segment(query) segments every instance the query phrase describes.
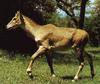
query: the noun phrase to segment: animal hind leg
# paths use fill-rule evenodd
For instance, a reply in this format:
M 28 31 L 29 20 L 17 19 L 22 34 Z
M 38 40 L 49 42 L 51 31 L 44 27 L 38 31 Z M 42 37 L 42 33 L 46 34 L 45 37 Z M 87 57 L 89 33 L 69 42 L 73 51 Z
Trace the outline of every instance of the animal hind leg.
M 79 63 L 79 67 L 77 72 L 73 80 L 71 81 L 75 81 L 79 79 L 79 75 L 82 70 L 84 66 L 84 60 L 83 53 L 83 49 L 79 48 L 76 48 L 76 52 L 78 57 Z
M 46 56 L 47 61 L 50 68 L 51 73 L 52 77 L 55 77 L 55 75 L 53 67 L 53 60 L 52 55 L 52 51 L 50 51 L 45 54 Z
M 84 54 L 86 55 L 88 62 L 90 66 L 91 74 L 92 79 L 93 78 L 95 74 L 94 71 L 93 61 L 92 57 L 89 53 L 85 51 Z

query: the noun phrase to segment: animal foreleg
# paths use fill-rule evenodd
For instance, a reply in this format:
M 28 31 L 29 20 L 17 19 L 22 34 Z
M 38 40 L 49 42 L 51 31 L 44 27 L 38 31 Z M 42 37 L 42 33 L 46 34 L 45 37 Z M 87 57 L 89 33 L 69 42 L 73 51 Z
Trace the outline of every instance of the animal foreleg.
M 49 50 L 54 47 L 50 45 L 49 40 L 50 39 L 47 39 L 42 42 L 41 43 L 43 46 Z
M 27 70 L 27 74 L 28 72 L 29 77 L 33 77 L 32 74 L 32 65 L 34 61 L 39 55 L 43 54 L 46 50 L 47 49 L 43 46 L 40 46 L 38 50 L 32 55 L 31 60 L 29 64 Z
M 75 81 L 79 79 L 79 75 L 82 70 L 84 66 L 84 60 L 83 53 L 83 49 L 77 48 L 76 51 L 78 56 L 79 64 L 80 64 L 77 72 L 73 80 L 71 81 Z
M 53 68 L 53 61 L 52 56 L 52 52 L 47 52 L 46 55 L 46 57 L 48 64 L 49 65 L 52 77 L 56 77 L 55 76 Z

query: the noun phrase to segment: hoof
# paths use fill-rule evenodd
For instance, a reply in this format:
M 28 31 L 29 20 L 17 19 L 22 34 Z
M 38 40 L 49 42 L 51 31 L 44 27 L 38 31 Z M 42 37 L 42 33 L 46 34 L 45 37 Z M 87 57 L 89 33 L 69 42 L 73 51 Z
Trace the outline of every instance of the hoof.
M 52 74 L 53 79 L 55 77 L 57 76 L 54 74 Z
M 74 78 L 72 81 L 73 82 L 75 82 Z
M 78 80 L 73 79 L 72 82 L 76 82 Z
M 77 81 L 78 79 L 78 77 L 76 75 L 72 81 L 73 82 Z
M 28 76 L 32 79 L 33 79 L 32 71 L 27 71 Z
M 96 74 L 92 74 L 91 77 L 93 79 L 95 75 Z
M 33 79 L 33 75 L 31 74 L 29 74 L 29 76 L 32 80 Z

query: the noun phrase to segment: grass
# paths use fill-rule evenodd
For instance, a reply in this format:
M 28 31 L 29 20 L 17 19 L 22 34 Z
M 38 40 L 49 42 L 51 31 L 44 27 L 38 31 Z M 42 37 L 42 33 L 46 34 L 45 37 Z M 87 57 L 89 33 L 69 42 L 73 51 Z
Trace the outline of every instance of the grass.
M 34 80 L 32 80 L 28 77 L 26 73 L 26 69 L 28 65 L 30 58 L 27 53 L 27 55 L 17 53 L 12 57 L 11 53 L 9 54 L 10 53 L 4 50 L 0 50 L 0 84 L 72 84 L 72 82 L 71 81 L 77 70 L 78 66 L 78 62 L 77 60 L 70 50 L 67 53 L 67 55 L 64 54 L 62 57 L 61 53 L 59 56 L 59 54 L 55 54 L 54 57 L 54 70 L 56 74 L 57 77 L 53 78 L 50 76 L 50 72 L 49 68 L 45 59 L 45 57 L 38 59 L 37 59 L 33 65 L 33 71 L 32 69 L 34 76 Z M 86 63 L 82 73 L 80 75 L 80 80 L 74 83 L 75 84 L 99 84 L 100 82 L 100 48 L 87 48 L 88 52 L 90 49 L 90 53 L 95 56 L 94 59 L 94 63 L 96 74 L 96 75 L 92 81 L 90 77 L 90 72 L 88 64 L 85 60 L 85 64 Z

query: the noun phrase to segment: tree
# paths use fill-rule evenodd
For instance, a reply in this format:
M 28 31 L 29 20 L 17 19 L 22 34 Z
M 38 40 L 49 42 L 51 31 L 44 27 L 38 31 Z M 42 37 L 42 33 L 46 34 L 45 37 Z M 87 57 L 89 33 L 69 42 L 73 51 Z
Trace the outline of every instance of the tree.
M 94 3 L 94 10 L 92 12 L 91 19 L 92 17 L 91 22 L 92 25 L 93 23 L 92 30 L 94 33 L 95 39 L 96 39 L 94 43 L 96 43 L 94 44 L 98 46 L 99 43 L 100 45 L 100 0 L 96 0 Z
M 23 12 L 27 15 L 32 18 L 37 22 L 40 24 L 45 24 L 47 19 L 50 18 L 51 15 L 54 11 L 55 13 L 56 7 L 56 5 L 54 0 L 21 0 L 21 5 L 20 3 L 21 7 L 20 5 L 21 8 L 20 8 L 22 12 Z
M 69 15 L 73 21 L 75 25 L 74 26 L 81 28 L 83 28 L 84 20 L 85 12 L 86 4 L 88 0 L 81 0 L 83 1 L 77 0 L 56 0 L 57 2 L 58 7 L 67 13 L 67 15 Z M 77 15 L 76 10 L 79 11 L 80 9 L 80 17 L 76 15 L 76 13 Z M 81 6 L 80 4 L 81 2 Z
M 86 4 L 88 0 L 82 0 L 81 4 L 80 15 L 79 24 L 79 28 L 81 28 L 82 29 L 84 25 L 85 12 Z
M 71 27 L 70 24 L 71 24 L 70 19 L 68 16 L 62 16 L 62 17 L 60 16 L 62 15 L 57 12 L 56 12 L 53 14 L 52 15 L 50 19 L 48 19 L 48 23 L 50 23 L 60 27 L 67 27 L 67 26 Z
M 67 15 L 71 17 L 71 20 L 74 22 L 72 23 L 74 27 L 83 28 L 84 22 L 84 18 L 85 14 L 86 2 L 87 4 L 88 0 L 18 0 L 20 4 L 20 9 L 26 14 L 35 20 L 40 23 L 44 23 L 42 24 L 46 23 L 47 19 L 51 17 L 53 12 L 54 12 L 59 8 L 64 11 L 65 11 Z
M 100 0 L 95 0 L 95 2 L 90 4 L 92 4 L 93 5 L 89 8 L 90 10 L 89 11 L 89 15 L 90 16 L 86 17 L 85 24 L 86 29 L 88 32 L 90 36 L 90 44 L 92 44 L 94 46 L 98 46 L 100 43 L 100 33 L 99 35 L 100 31 Z

